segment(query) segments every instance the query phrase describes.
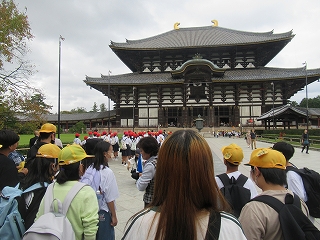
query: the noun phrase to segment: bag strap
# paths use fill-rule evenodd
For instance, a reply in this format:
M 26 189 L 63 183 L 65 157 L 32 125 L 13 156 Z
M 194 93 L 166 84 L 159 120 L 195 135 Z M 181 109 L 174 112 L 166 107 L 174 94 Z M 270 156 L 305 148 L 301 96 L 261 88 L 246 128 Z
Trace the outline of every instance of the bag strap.
M 70 190 L 64 200 L 63 204 L 62 205 L 63 213 L 65 216 L 73 199 L 81 189 L 85 186 L 87 186 L 88 185 L 80 182 L 77 182 Z
M 50 212 L 50 209 L 53 202 L 53 190 L 55 182 L 54 182 L 50 184 L 49 184 L 45 193 L 44 198 L 43 196 L 44 202 L 44 213 L 46 213 Z
M 257 201 L 262 202 L 268 205 L 273 208 L 273 209 L 279 213 L 282 207 L 286 204 L 292 204 L 301 209 L 300 199 L 295 193 L 293 197 L 291 194 L 287 193 L 287 194 L 285 197 L 285 204 L 283 203 L 279 200 L 274 197 L 267 195 L 261 195 L 254 198 L 249 201 Z
M 25 190 L 24 189 L 23 194 L 34 191 L 34 190 L 45 187 L 48 187 L 49 184 L 46 182 L 44 182 L 42 186 L 41 183 L 36 183 L 31 186 Z
M 221 181 L 225 187 L 229 185 L 230 185 L 230 180 L 227 174 L 225 173 L 221 174 L 216 176 L 221 180 Z
M 240 174 L 236 181 L 236 185 L 241 186 L 243 187 L 246 182 L 247 182 L 248 178 L 249 177 L 244 176 L 246 175 Z
M 214 211 L 210 213 L 207 230 L 205 238 L 205 240 L 214 240 L 219 239 L 220 230 L 221 226 L 221 216 L 220 212 L 214 212 Z
M 230 179 L 226 173 L 222 173 L 224 174 L 217 175 L 222 182 L 225 187 L 230 185 L 234 183 L 234 181 L 236 185 L 241 186 L 243 187 L 245 183 L 246 183 L 248 178 L 242 174 L 240 174 L 238 178 L 235 180 L 236 179 L 232 176 Z

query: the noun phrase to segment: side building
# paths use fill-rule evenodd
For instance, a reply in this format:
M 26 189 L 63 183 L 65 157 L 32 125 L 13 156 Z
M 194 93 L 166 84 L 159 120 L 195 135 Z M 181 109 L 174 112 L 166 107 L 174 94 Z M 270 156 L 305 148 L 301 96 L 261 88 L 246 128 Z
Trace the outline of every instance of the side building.
M 320 75 L 320 68 L 315 69 L 297 68 L 273 68 L 265 66 L 295 37 L 292 31 L 276 34 L 272 31 L 260 33 L 240 31 L 219 27 L 217 21 L 212 21 L 215 25 L 202 27 L 180 28 L 178 22 L 174 26 L 174 30 L 145 39 L 135 40 L 127 40 L 123 43 L 111 42 L 109 46 L 113 51 L 132 72 L 127 74 L 115 75 L 102 75 L 98 77 L 87 77 L 84 81 L 87 85 L 101 92 L 114 102 L 115 116 L 115 127 L 167 127 L 171 126 L 182 127 L 193 127 L 196 119 L 200 114 L 204 121 L 204 127 L 233 126 L 249 126 L 264 125 L 264 122 L 256 121 L 258 117 L 276 107 L 288 104 L 288 99 L 305 86 L 306 82 L 311 83 L 319 79 Z

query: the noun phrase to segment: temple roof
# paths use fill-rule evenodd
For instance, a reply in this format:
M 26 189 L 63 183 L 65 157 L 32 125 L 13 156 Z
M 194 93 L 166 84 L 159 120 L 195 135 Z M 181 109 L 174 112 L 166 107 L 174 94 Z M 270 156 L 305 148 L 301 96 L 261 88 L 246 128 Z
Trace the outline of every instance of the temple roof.
M 280 116 L 289 111 L 295 112 L 297 114 L 303 116 L 307 116 L 307 108 L 299 107 L 295 107 L 288 105 L 283 105 L 270 110 L 259 117 L 256 119 L 259 121 L 273 118 L 273 116 Z M 319 117 L 320 115 L 320 108 L 308 108 L 308 113 L 309 117 L 316 116 L 314 117 Z
M 105 119 L 109 118 L 109 115 L 110 114 L 110 116 L 114 116 L 115 114 L 115 110 L 111 110 L 110 113 L 109 112 L 110 111 L 98 112 L 88 112 L 84 113 L 60 114 L 60 117 L 61 121 L 81 121 L 99 119 Z M 44 119 L 49 122 L 59 121 L 58 120 L 58 114 L 46 114 L 48 115 L 44 115 L 43 118 Z M 19 120 L 22 121 L 29 121 L 29 118 L 24 115 L 18 115 Z
M 234 69 L 236 70 L 227 69 L 222 77 L 212 76 L 212 82 L 248 82 L 285 80 L 301 78 L 304 78 L 306 73 L 304 68 L 279 68 L 259 67 L 261 68 L 241 69 Z M 132 73 L 117 75 L 110 75 L 110 79 L 108 75 L 101 75 L 101 77 L 90 77 L 86 76 L 85 83 L 90 86 L 97 85 L 108 85 L 110 80 L 110 85 L 115 86 L 133 85 L 156 84 L 162 84 L 183 83 L 185 79 L 173 79 L 170 72 L 165 72 L 163 73 L 160 72 L 156 73 Z M 316 69 L 308 69 L 307 74 L 308 78 L 316 80 L 320 78 L 320 68 Z
M 234 30 L 220 27 L 205 26 L 203 27 L 181 28 L 177 30 L 173 30 L 148 38 L 137 40 L 128 40 L 124 43 L 118 43 L 111 41 L 110 48 L 134 50 L 144 50 L 185 48 L 206 47 L 231 46 L 236 45 L 245 45 L 281 41 L 286 40 L 290 41 L 295 35 L 291 31 L 284 33 L 274 34 L 273 31 L 260 33 Z

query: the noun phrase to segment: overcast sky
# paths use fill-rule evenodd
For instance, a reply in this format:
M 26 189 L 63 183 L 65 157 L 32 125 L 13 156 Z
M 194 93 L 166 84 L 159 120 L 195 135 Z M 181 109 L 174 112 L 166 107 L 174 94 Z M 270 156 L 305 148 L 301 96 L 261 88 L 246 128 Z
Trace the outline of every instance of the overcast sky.
M 261 1 L 257 0 L 235 0 L 231 1 L 195 0 L 156 0 L 143 1 L 139 0 L 72 0 L 15 0 L 21 10 L 27 9 L 27 13 L 34 38 L 28 45 L 32 52 L 28 56 L 38 71 L 30 79 L 33 85 L 41 89 L 45 95 L 47 104 L 53 105 L 52 113 L 57 113 L 58 97 L 59 35 L 63 36 L 66 40 L 62 42 L 61 53 L 61 110 L 69 110 L 79 107 L 84 107 L 87 111 L 91 110 L 95 101 L 99 107 L 104 102 L 108 107 L 108 99 L 100 92 L 87 86 L 83 81 L 86 75 L 92 77 L 98 77 L 102 74 L 107 76 L 109 70 L 115 75 L 131 72 L 112 51 L 109 47 L 110 41 L 119 42 L 125 42 L 125 39 L 134 40 L 146 38 L 172 30 L 175 22 L 180 22 L 180 28 L 206 26 L 212 25 L 211 20 L 217 19 L 220 27 L 252 32 L 266 32 L 274 29 L 274 33 L 282 33 L 292 30 L 296 37 L 266 66 L 271 67 L 293 68 L 302 67 L 303 62 L 307 61 L 309 69 L 320 68 L 320 17 L 320 0 L 307 0 L 303 1 L 293 0 L 288 1 L 278 0 Z M 312 98 L 320 95 L 320 83 L 316 82 L 308 86 L 308 97 Z M 290 99 L 299 102 L 306 96 L 304 89 Z

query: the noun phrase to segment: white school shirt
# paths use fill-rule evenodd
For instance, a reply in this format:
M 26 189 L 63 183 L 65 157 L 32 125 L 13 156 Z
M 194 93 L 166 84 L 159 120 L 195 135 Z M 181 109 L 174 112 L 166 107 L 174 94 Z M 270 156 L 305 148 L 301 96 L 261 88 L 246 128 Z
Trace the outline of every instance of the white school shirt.
M 248 179 L 244 185 L 243 187 L 249 189 L 251 194 L 251 199 L 258 195 L 256 188 L 254 184 L 250 178 L 248 178 Z M 229 173 L 227 174 L 229 178 L 229 179 L 233 176 L 237 180 L 241 173 L 240 171 L 234 171 L 236 172 Z M 220 189 L 224 186 L 222 182 L 219 177 L 215 177 L 217 185 L 218 185 L 219 189 Z

